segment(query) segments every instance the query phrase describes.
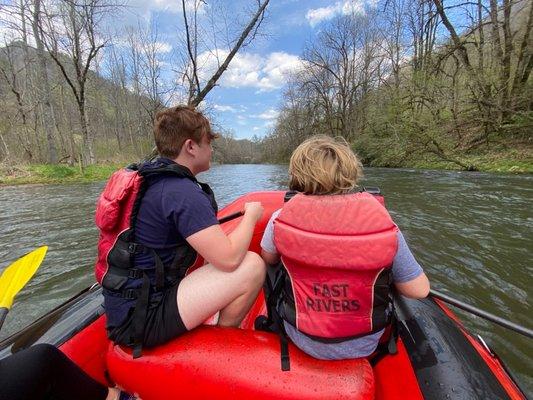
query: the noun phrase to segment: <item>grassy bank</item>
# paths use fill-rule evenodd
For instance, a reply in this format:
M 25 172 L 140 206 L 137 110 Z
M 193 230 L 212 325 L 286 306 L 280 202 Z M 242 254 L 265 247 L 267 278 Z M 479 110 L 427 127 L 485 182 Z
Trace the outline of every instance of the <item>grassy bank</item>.
M 487 152 L 478 154 L 456 155 L 455 159 L 464 165 L 472 166 L 478 171 L 500 173 L 523 174 L 533 174 L 533 156 L 529 149 L 509 149 L 505 151 Z M 458 163 L 444 161 L 435 157 L 428 156 L 424 157 L 422 156 L 409 161 L 405 166 L 422 169 L 431 169 L 460 170 L 464 169 Z
M 475 166 L 478 171 L 485 172 L 501 173 L 520 174 L 533 174 L 533 160 L 488 160 L 472 158 L 461 160 L 466 164 Z M 420 169 L 454 170 L 464 170 L 460 166 L 454 163 L 441 161 L 422 160 L 414 163 L 409 167 Z
M 369 166 L 376 167 L 408 168 L 446 170 L 464 170 L 470 167 L 476 171 L 499 173 L 524 174 L 533 174 L 533 148 L 529 144 L 522 147 L 506 148 L 502 146 L 494 149 L 467 153 L 455 152 L 447 154 L 449 161 L 430 153 L 409 152 L 397 147 L 391 146 L 387 148 L 372 148 L 369 152 L 367 148 L 354 146 L 356 153 L 363 157 Z
M 104 165 L 93 165 L 85 167 L 81 169 L 77 166 L 71 167 L 64 165 L 34 164 L 36 165 L 20 165 L 14 166 L 0 165 L 0 185 L 38 184 L 71 183 L 93 182 L 98 181 L 105 180 L 116 170 L 123 165 L 106 164 Z

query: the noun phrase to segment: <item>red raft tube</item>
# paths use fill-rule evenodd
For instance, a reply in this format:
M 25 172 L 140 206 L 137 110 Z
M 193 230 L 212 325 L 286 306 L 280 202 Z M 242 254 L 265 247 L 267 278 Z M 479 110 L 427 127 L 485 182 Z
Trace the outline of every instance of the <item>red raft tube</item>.
M 400 297 L 395 300 L 398 317 L 398 354 L 385 356 L 372 366 L 367 359 L 324 361 L 311 358 L 290 343 L 289 347 L 291 371 L 281 371 L 279 338 L 276 334 L 254 330 L 254 319 L 265 312 L 264 297 L 261 293 L 239 329 L 205 325 L 159 347 L 143 351 L 143 357 L 133 360 L 130 350 L 113 345 L 106 337 L 103 301 L 100 286 L 93 285 L 19 332 L 0 342 L 0 359 L 31 345 L 44 342 L 54 344 L 90 375 L 102 383 L 111 386 L 116 384 L 146 400 L 171 399 L 378 399 L 444 399 L 526 399 L 524 395 L 495 354 L 483 343 L 467 332 L 457 317 L 440 301 L 432 298 L 413 300 Z M 274 211 L 282 206 L 285 191 L 251 193 L 241 197 L 220 211 L 219 219 L 241 211 L 245 202 L 262 201 L 265 212 L 254 233 L 250 250 L 260 252 L 259 244 L 267 222 Z M 222 225 L 226 232 L 231 232 L 238 224 L 237 218 Z

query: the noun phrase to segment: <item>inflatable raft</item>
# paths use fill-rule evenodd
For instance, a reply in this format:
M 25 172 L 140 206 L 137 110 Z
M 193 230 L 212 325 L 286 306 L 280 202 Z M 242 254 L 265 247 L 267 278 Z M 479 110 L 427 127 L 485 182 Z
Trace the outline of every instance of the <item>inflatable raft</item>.
M 57 346 L 92 377 L 106 385 L 116 384 L 146 400 L 171 399 L 422 399 L 525 399 L 524 395 L 500 360 L 481 338 L 470 334 L 455 315 L 438 299 L 412 300 L 400 297 L 395 300 L 398 337 L 396 355 L 389 354 L 372 363 L 365 359 L 334 361 L 315 360 L 290 344 L 291 370 L 281 371 L 279 338 L 276 334 L 254 330 L 254 322 L 257 316 L 265 313 L 264 297 L 261 293 L 239 329 L 205 325 L 155 349 L 144 349 L 142 357 L 133 360 L 130 350 L 113 345 L 106 337 L 103 301 L 100 286 L 94 285 L 15 334 L 0 342 L 0 358 L 37 343 L 47 342 Z M 255 231 L 250 249 L 259 253 L 259 243 L 271 213 L 282 206 L 284 192 L 256 192 L 241 197 L 219 212 L 220 219 L 243 209 L 244 202 L 261 201 L 266 209 Z M 229 232 L 239 223 L 237 219 L 223 224 L 224 231 Z

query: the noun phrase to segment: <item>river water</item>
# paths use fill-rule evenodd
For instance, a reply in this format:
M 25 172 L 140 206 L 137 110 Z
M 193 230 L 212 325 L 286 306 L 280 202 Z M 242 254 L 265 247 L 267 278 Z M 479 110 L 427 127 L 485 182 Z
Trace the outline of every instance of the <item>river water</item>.
M 425 269 L 434 288 L 455 296 L 466 302 L 531 328 L 533 324 L 529 303 L 532 294 L 533 214 L 533 176 L 518 176 L 463 172 L 375 169 L 365 169 L 364 185 L 380 187 L 395 221 L 402 230 L 413 252 Z M 95 202 L 105 182 L 70 185 L 35 185 L 0 187 L 0 271 L 18 257 L 40 245 L 49 245 L 49 252 L 37 274 L 19 294 L 0 334 L 0 339 L 16 331 L 94 282 L 92 271 L 98 234 L 93 222 Z M 255 165 L 220 165 L 198 176 L 214 188 L 220 207 L 249 191 L 285 189 L 287 166 Z M 533 341 L 476 317 L 458 312 L 468 328 L 481 335 L 506 363 L 526 391 L 533 392 Z

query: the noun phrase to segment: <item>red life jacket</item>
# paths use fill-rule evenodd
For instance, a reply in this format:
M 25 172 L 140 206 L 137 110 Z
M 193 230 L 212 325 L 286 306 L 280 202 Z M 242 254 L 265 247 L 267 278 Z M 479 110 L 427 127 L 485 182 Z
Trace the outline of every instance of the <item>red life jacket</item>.
M 278 313 L 282 318 L 313 339 L 328 342 L 334 342 L 366 335 L 383 329 L 389 322 L 387 310 L 390 303 L 391 267 L 397 248 L 397 228 L 384 206 L 371 194 L 362 192 L 354 194 L 323 196 L 313 196 L 298 194 L 285 204 L 274 224 L 274 241 L 286 271 L 286 284 L 278 304 Z
M 147 310 L 150 304 L 160 300 L 162 292 L 178 283 L 197 259 L 197 253 L 185 240 L 176 244 L 174 260 L 169 265 L 165 265 L 155 250 L 135 241 L 135 226 L 142 199 L 153 176 L 168 175 L 194 180 L 209 197 L 216 214 L 217 208 L 213 193 L 207 184 L 199 183 L 188 169 L 177 164 L 168 165 L 163 167 L 138 168 L 135 164 L 113 173 L 97 203 L 95 219 L 100 232 L 98 247 L 98 255 L 95 267 L 95 275 L 97 280 L 103 287 L 117 296 L 129 300 L 136 300 L 133 313 L 134 325 L 134 357 L 140 357 Z M 135 254 L 151 253 L 155 262 L 151 268 L 135 268 Z M 104 290 L 104 296 L 108 294 Z
M 107 259 L 109 253 L 120 233 L 124 231 L 130 227 L 130 219 L 133 206 L 139 192 L 142 179 L 137 170 L 125 168 L 113 173 L 97 202 L 95 217 L 95 222 L 100 231 L 100 235 L 98 243 L 98 254 L 95 269 L 95 276 L 98 283 L 102 284 L 105 276 L 109 269 L 109 265 Z

